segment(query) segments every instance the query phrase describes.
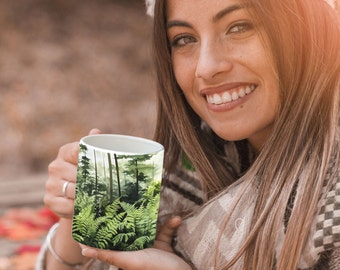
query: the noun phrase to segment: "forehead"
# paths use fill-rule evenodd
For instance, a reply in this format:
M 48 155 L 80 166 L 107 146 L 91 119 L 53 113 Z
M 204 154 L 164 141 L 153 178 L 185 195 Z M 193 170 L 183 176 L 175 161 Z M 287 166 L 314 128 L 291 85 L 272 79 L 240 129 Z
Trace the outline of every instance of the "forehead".
M 193 17 L 195 18 L 205 16 L 213 16 L 222 10 L 232 6 L 240 6 L 242 2 L 239 0 L 166 0 L 166 8 L 167 18 L 179 17 L 184 18 L 188 18 Z

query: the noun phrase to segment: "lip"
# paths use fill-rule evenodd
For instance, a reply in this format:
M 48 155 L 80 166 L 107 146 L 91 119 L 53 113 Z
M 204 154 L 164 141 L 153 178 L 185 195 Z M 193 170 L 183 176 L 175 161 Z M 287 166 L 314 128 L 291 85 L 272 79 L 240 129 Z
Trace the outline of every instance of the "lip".
M 207 103 L 209 110 L 216 112 L 222 112 L 231 110 L 236 107 L 240 106 L 249 99 L 249 97 L 252 93 L 257 87 L 259 85 L 252 83 L 240 83 L 229 83 L 214 87 L 210 87 L 202 89 L 200 93 Z M 243 90 L 243 94 L 238 97 L 234 100 L 234 98 L 230 99 L 235 93 L 239 93 L 240 89 L 245 89 L 247 88 L 252 90 L 245 94 Z M 223 100 L 227 92 L 230 97 L 223 101 L 219 98 L 216 100 L 215 96 L 223 94 Z M 215 99 L 215 102 L 211 101 Z
M 250 85 L 254 85 L 258 86 L 254 83 L 248 82 L 249 83 L 242 82 L 244 83 L 239 82 L 235 82 L 233 83 L 229 83 L 213 87 L 210 87 L 204 88 L 199 91 L 201 95 L 205 96 L 214 94 L 215 93 L 220 94 L 218 93 L 227 92 L 232 92 L 232 90 L 234 90 L 240 87 Z

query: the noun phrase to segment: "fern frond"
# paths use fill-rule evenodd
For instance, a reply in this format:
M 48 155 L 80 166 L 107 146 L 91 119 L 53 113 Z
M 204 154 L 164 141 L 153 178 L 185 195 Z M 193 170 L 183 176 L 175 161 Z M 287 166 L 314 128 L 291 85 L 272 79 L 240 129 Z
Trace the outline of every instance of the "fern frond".
M 106 215 L 109 216 L 114 216 L 120 211 L 121 207 L 121 203 L 119 199 L 117 199 L 110 204 L 106 206 L 105 211 Z
M 134 242 L 126 248 L 127 251 L 131 251 L 143 249 L 152 246 L 153 242 L 150 241 L 150 237 L 148 236 L 142 236 L 134 240 Z

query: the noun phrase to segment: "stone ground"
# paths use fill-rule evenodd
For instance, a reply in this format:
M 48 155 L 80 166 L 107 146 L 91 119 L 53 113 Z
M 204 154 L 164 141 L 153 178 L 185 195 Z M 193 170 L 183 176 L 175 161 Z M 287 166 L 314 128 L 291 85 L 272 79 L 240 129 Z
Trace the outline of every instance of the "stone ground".
M 47 166 L 55 157 L 60 146 L 68 142 L 74 141 L 87 134 L 91 128 L 96 127 L 107 133 L 116 133 L 133 135 L 152 138 L 155 116 L 155 99 L 153 73 L 150 55 L 151 19 L 145 16 L 144 0 L 15 0 L 1 0 L 0 5 L 0 132 L 2 139 L 0 145 L 0 214 L 10 208 L 25 207 L 38 207 L 42 205 L 44 185 L 47 175 Z M 7 254 L 14 244 L 0 239 L 0 256 Z

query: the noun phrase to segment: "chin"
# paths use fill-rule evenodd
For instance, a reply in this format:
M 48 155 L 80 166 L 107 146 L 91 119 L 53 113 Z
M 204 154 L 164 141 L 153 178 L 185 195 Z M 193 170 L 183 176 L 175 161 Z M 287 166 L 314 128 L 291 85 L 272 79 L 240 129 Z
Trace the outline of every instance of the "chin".
M 226 134 L 225 132 L 216 132 L 215 130 L 216 135 L 220 137 L 222 139 L 228 141 L 238 141 L 243 140 L 249 138 L 246 136 L 241 134 L 237 134 L 233 133 L 234 134 L 228 134 L 230 133 Z

